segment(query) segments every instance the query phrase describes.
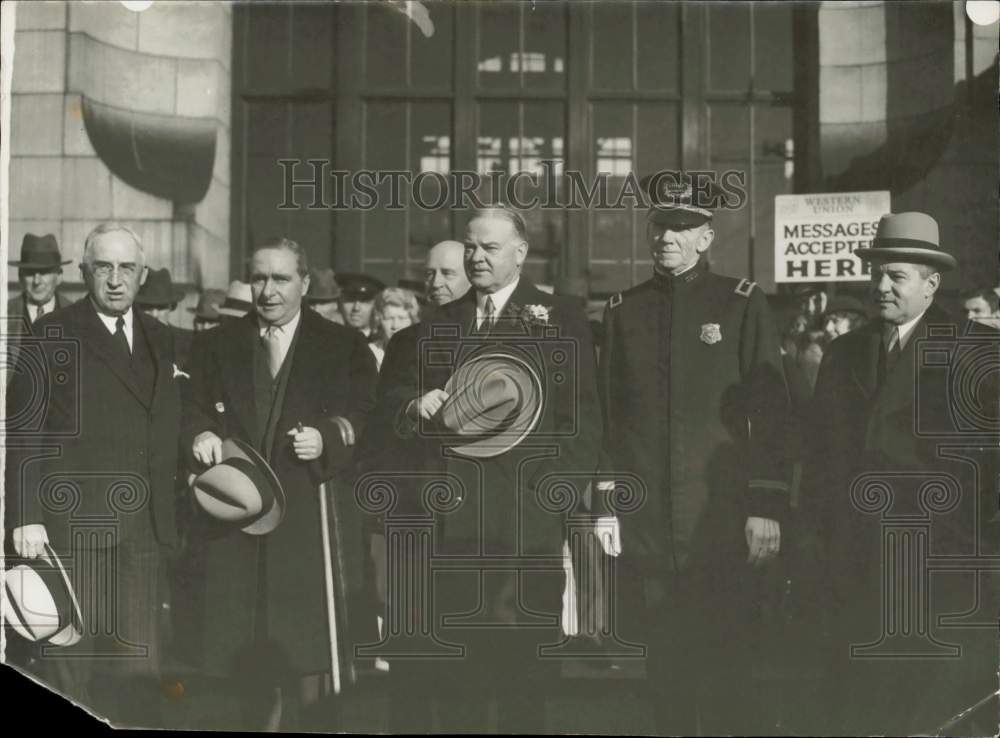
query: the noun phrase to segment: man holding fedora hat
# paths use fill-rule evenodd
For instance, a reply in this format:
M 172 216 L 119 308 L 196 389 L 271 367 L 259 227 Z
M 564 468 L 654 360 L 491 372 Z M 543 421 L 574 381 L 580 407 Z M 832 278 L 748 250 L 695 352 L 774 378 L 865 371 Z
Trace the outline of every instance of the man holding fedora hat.
M 590 327 L 577 301 L 541 292 L 521 273 L 529 248 L 525 223 L 518 211 L 498 206 L 472 212 L 464 240 L 464 269 L 473 289 L 436 309 L 416 327 L 397 334 L 390 343 L 379 384 L 379 419 L 393 426 L 397 437 L 418 449 L 419 468 L 408 470 L 436 483 L 457 485 L 453 510 L 435 509 L 429 491 L 399 486 L 399 510 L 410 513 L 414 504 L 437 519 L 434 555 L 469 558 L 470 568 L 434 573 L 429 616 L 435 639 L 464 647 L 462 656 L 390 659 L 393 686 L 391 730 L 429 732 L 431 696 L 439 703 L 440 730 L 478 732 L 487 728 L 488 704 L 495 701 L 499 732 L 545 732 L 544 697 L 558 677 L 559 660 L 543 653 L 542 646 L 559 644 L 564 577 L 562 555 L 566 519 L 581 496 L 595 465 L 601 435 Z M 388 580 L 387 613 L 412 612 L 421 604 L 407 597 L 407 582 Z
M 16 553 L 30 559 L 44 554 L 49 545 L 69 571 L 82 613 L 83 638 L 72 647 L 42 653 L 41 660 L 56 688 L 115 724 L 130 727 L 160 727 L 159 684 L 165 592 L 163 573 L 166 552 L 176 544 L 175 483 L 180 415 L 180 393 L 172 337 L 166 327 L 132 306 L 146 274 L 141 240 L 129 227 L 111 221 L 94 228 L 85 241 L 81 272 L 89 293 L 85 299 L 41 318 L 36 325 L 36 362 L 27 361 L 13 375 L 10 391 L 13 398 L 38 398 L 40 382 L 47 383 L 38 429 L 21 429 L 18 459 L 7 494 L 7 522 Z
M 827 582 L 828 608 L 834 629 L 830 698 L 834 732 L 853 735 L 976 734 L 988 724 L 951 724 L 951 720 L 996 688 L 995 602 L 986 572 L 976 572 L 974 557 L 999 553 L 989 522 L 996 510 L 996 500 L 985 492 L 996 471 L 998 334 L 989 328 L 953 318 L 934 302 L 944 273 L 956 268 L 956 259 L 940 246 L 937 221 L 922 212 L 883 215 L 871 247 L 857 250 L 858 256 L 871 264 L 871 285 L 878 317 L 865 326 L 836 338 L 828 347 L 818 377 L 807 437 L 808 452 L 802 486 L 804 502 L 813 508 L 808 518 L 818 521 L 826 568 L 816 575 Z M 973 557 L 967 567 L 927 573 L 926 557 Z M 918 548 L 899 548 L 908 541 Z
M 8 317 L 24 316 L 32 326 L 39 318 L 57 309 L 70 305 L 69 301 L 57 292 L 62 276 L 62 267 L 72 260 L 62 260 L 56 238 L 52 235 L 39 236 L 29 233 L 24 236 L 21 247 L 21 260 L 9 260 L 9 265 L 18 267 L 18 278 L 22 288 L 22 294 L 8 300 Z
M 362 525 L 348 484 L 355 437 L 363 433 L 374 399 L 376 373 L 373 358 L 361 333 L 326 320 L 302 305 L 311 286 L 306 251 L 295 242 L 281 237 L 255 247 L 250 266 L 251 312 L 214 330 L 192 358 L 190 396 L 186 398 L 181 446 L 194 472 L 207 470 L 196 484 L 196 496 L 232 476 L 241 469 L 226 450 L 235 440 L 246 455 L 263 458 L 284 490 L 277 505 L 269 500 L 235 504 L 230 493 L 227 502 L 205 505 L 197 527 L 204 533 L 204 642 L 202 667 L 207 675 L 234 680 L 243 694 L 247 729 L 261 729 L 261 722 L 285 729 L 335 730 L 335 723 L 309 717 L 304 709 L 322 693 L 323 675 L 332 671 L 328 611 L 324 598 L 325 565 L 318 485 L 333 479 L 332 525 L 340 534 L 334 539 L 335 583 L 346 595 L 347 622 L 374 627 L 375 619 L 364 598 Z M 246 506 L 262 519 L 235 525 L 219 520 L 220 511 Z M 341 657 L 352 654 L 350 642 L 340 643 Z M 272 710 L 270 719 L 253 713 L 261 707 Z M 236 465 L 233 470 L 217 469 L 217 465 Z

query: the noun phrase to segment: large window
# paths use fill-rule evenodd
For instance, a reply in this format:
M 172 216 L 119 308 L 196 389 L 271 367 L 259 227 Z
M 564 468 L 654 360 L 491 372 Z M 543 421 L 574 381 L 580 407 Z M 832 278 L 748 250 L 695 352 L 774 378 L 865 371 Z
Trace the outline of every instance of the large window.
M 536 173 L 559 185 L 562 170 L 580 171 L 587 183 L 604 174 L 614 194 L 631 171 L 638 176 L 659 169 L 737 169 L 745 173 L 749 198 L 744 209 L 717 215 L 713 264 L 720 272 L 752 277 L 772 289 L 773 196 L 793 191 L 796 178 L 796 121 L 804 102 L 795 97 L 794 5 L 785 3 L 549 2 L 423 2 L 434 28 L 430 38 L 394 4 L 375 2 L 326 6 L 330 19 L 301 20 L 301 6 L 266 11 L 290 16 L 285 22 L 293 49 L 266 43 L 257 48 L 276 65 L 299 64 L 312 84 L 305 88 L 291 76 L 284 94 L 252 96 L 242 109 L 248 117 L 244 180 L 253 187 L 252 167 L 267 167 L 261 148 L 283 134 L 296 157 L 331 154 L 336 169 L 404 169 L 413 172 Z M 598 294 L 615 291 L 646 278 L 650 267 L 644 236 L 644 213 L 630 210 L 561 210 L 537 208 L 527 213 L 530 243 L 529 276 L 544 283 L 563 282 Z M 345 211 L 314 215 L 331 229 L 330 256 L 337 269 L 363 269 L 390 281 L 420 274 L 426 248 L 441 239 L 460 237 L 467 216 L 446 206 L 436 209 Z M 265 201 L 274 196 L 262 186 L 260 195 L 247 195 L 246 223 L 269 218 Z M 331 68 L 314 70 L 300 36 L 307 25 L 306 46 L 326 32 L 330 43 L 313 60 Z M 424 201 L 433 201 L 438 184 L 425 177 Z M 532 194 L 523 178 L 517 194 L 527 199 Z M 479 193 L 484 200 L 495 197 L 488 182 Z M 254 77 L 243 75 L 245 87 L 254 88 Z M 302 124 L 320 128 L 299 134 Z

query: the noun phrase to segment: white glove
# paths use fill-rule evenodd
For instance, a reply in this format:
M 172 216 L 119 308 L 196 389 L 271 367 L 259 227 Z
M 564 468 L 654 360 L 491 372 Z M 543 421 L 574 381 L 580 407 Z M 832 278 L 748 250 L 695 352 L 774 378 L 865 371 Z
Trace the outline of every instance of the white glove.
M 19 556 L 30 559 L 36 558 L 44 554 L 44 546 L 49 543 L 45 526 L 41 524 L 31 524 L 14 528 L 12 532 L 12 540 L 15 551 Z
M 613 516 L 605 516 L 600 518 L 596 521 L 594 531 L 600 541 L 605 554 L 609 556 L 616 557 L 621 553 L 620 528 L 617 517 Z

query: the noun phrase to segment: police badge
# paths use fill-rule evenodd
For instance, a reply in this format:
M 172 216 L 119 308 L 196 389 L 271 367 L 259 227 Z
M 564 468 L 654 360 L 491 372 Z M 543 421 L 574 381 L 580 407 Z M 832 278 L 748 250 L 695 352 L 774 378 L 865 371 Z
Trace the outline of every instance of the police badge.
M 711 323 L 701 325 L 701 333 L 700 337 L 701 341 L 709 345 L 714 344 L 722 340 L 720 325 Z

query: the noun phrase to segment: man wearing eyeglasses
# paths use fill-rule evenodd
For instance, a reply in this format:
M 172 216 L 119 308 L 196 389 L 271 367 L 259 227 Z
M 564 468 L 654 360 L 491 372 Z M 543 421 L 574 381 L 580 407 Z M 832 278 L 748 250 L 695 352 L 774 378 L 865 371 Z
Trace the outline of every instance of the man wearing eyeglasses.
M 111 221 L 95 228 L 86 239 L 81 270 L 88 297 L 39 320 L 33 328 L 37 341 L 23 356 L 24 365 L 12 378 L 11 394 L 22 399 L 43 397 L 38 431 L 21 433 L 16 482 L 8 492 L 8 516 L 13 546 L 19 556 L 36 559 L 50 547 L 67 569 L 81 609 L 84 637 L 73 646 L 38 651 L 41 672 L 56 689 L 119 726 L 159 727 L 159 619 L 166 611 L 161 568 L 166 550 L 175 544 L 174 497 L 180 417 L 179 381 L 169 328 L 132 307 L 147 272 L 141 239 L 128 227 Z

